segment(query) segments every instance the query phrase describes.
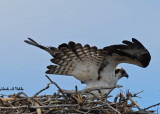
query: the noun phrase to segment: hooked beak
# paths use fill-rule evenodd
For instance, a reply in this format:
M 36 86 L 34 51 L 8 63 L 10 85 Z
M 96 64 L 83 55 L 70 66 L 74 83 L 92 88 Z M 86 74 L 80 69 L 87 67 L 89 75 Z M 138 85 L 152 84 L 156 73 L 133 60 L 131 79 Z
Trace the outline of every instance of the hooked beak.
M 128 76 L 129 77 L 127 73 L 126 72 L 123 76 L 127 78 L 128 80 Z

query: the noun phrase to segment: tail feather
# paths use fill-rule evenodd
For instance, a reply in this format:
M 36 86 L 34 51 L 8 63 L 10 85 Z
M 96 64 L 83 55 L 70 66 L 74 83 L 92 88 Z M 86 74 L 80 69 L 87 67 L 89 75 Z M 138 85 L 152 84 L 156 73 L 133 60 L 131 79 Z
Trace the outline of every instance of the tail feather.
M 37 42 L 30 38 L 27 39 L 29 40 L 24 40 L 24 42 L 29 43 L 27 44 L 33 45 L 47 51 L 48 49 L 48 48 L 44 46 L 37 43 Z
M 97 53 L 96 55 L 97 49 L 97 47 L 93 46 L 95 47 L 91 47 L 90 49 L 90 53 L 92 57 L 93 62 L 97 63 L 96 62 L 96 61 Z
M 97 52 L 97 58 L 96 59 L 97 63 L 101 64 L 101 63 L 103 60 L 105 56 L 103 53 L 103 50 L 98 49 Z
M 47 66 L 48 70 L 44 73 L 51 74 L 65 75 L 70 75 L 71 73 L 70 72 L 72 68 L 71 67 L 67 67 L 54 65 L 51 65 Z
M 51 58 L 51 62 L 57 64 L 58 65 L 62 65 L 60 64 L 64 63 L 64 60 L 60 59 L 53 58 L 52 60 Z
M 83 49 L 82 45 L 78 43 L 77 45 L 76 43 L 76 47 L 77 53 L 79 57 L 82 61 L 84 61 L 88 60 L 88 58 L 86 54 Z
M 68 59 L 69 57 L 71 61 L 75 60 L 79 60 L 78 56 L 77 55 L 77 54 L 73 53 L 75 52 L 72 52 L 70 48 L 63 47 L 59 49 L 63 52 L 63 54 L 68 56 Z
M 59 44 L 58 49 L 65 48 L 63 47 L 69 48 L 68 44 L 64 43 L 60 45 Z
M 60 52 L 57 48 L 53 47 L 48 47 L 38 44 L 37 42 L 30 38 L 27 39 L 29 40 L 24 40 L 25 43 L 26 41 L 26 43 L 40 48 L 41 49 L 45 50 L 46 51 L 54 57 L 55 53 L 60 53 Z
M 73 51 L 72 52 L 76 54 L 77 56 L 78 58 L 78 56 L 75 46 L 76 48 L 75 44 L 76 46 L 75 42 L 70 41 L 68 44 L 69 48 Z
M 92 56 L 90 52 L 90 47 L 87 43 L 83 48 L 84 52 L 90 60 L 92 60 Z

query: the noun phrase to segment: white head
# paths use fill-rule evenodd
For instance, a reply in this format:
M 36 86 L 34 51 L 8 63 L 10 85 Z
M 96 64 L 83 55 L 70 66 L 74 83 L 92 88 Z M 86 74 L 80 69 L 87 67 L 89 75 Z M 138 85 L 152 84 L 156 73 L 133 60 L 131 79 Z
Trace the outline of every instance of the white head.
M 115 74 L 115 75 L 118 79 L 118 80 L 123 77 L 127 77 L 128 79 L 128 74 L 127 73 L 124 69 L 120 67 L 116 67 Z

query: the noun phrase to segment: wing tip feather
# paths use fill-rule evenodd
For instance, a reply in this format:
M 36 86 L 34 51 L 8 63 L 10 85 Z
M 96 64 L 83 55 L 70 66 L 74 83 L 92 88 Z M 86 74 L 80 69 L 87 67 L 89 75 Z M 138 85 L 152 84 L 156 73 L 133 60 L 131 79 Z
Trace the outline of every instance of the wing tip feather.
M 132 42 L 136 44 L 141 47 L 145 48 L 140 41 L 139 42 L 136 38 L 132 38 Z

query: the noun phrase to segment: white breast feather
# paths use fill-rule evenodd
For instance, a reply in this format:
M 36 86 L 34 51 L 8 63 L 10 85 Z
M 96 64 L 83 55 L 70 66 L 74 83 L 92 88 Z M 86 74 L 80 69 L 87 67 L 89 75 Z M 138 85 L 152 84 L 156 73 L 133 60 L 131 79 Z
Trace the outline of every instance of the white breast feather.
M 97 64 L 96 66 L 95 63 L 88 61 L 80 61 L 75 67 L 73 72 L 72 73 L 74 77 L 81 81 L 85 81 L 89 80 L 93 79 L 91 80 L 96 80 L 98 77 L 98 73 L 97 72 L 98 68 Z

